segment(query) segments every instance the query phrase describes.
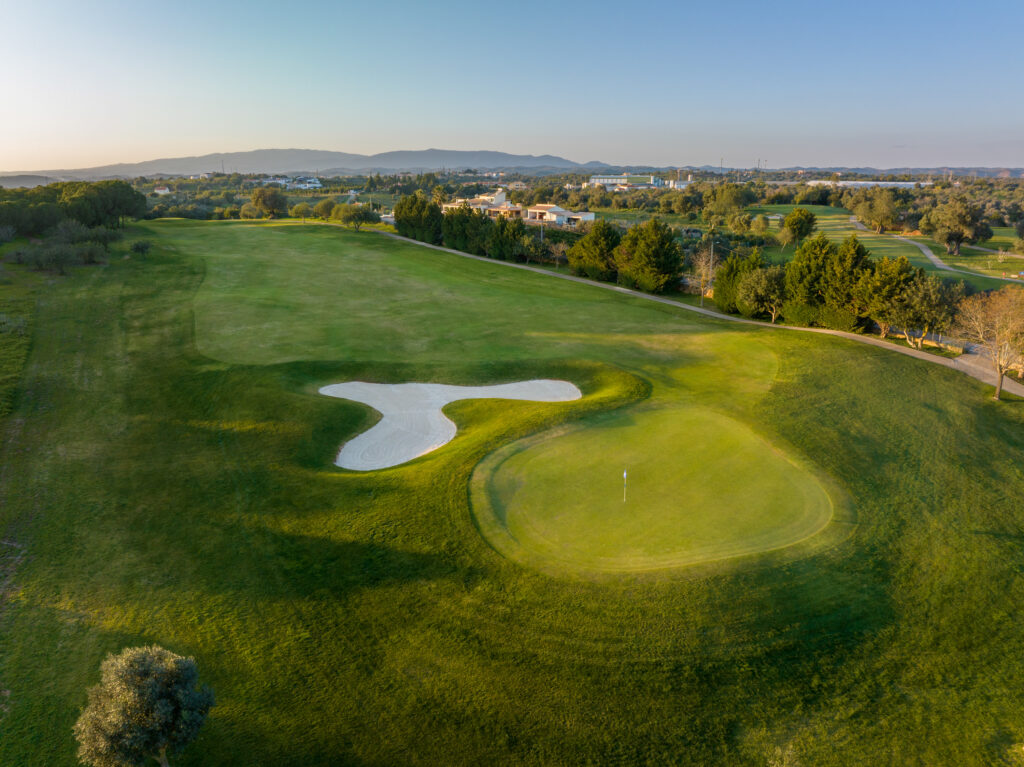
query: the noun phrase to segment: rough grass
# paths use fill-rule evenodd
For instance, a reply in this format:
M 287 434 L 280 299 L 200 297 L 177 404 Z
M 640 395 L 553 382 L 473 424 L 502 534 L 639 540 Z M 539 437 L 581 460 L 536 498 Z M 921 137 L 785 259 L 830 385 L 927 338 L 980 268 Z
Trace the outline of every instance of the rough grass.
M 988 400 L 990 389 L 952 371 L 838 339 L 727 325 L 618 295 L 338 229 L 160 221 L 140 228 L 156 244 L 150 257 L 77 273 L 46 288 L 35 311 L 32 353 L 0 441 L 0 531 L 25 553 L 0 618 L 0 688 L 9 692 L 0 724 L 0 765 L 75 765 L 71 728 L 105 653 L 152 641 L 195 657 L 219 701 L 199 740 L 176 765 L 595 764 L 994 764 L 1024 739 L 1024 657 L 1019 653 L 1024 593 L 1024 408 Z M 720 374 L 694 377 L 690 398 L 738 421 L 829 477 L 854 503 L 858 523 L 848 537 L 795 558 L 769 554 L 665 574 L 556 579 L 513 563 L 489 548 L 474 526 L 466 487 L 481 458 L 516 439 L 677 390 L 688 363 Z M 462 430 L 450 445 L 409 465 L 364 475 L 334 471 L 329 463 L 340 441 L 365 426 L 365 409 L 313 394 L 317 384 L 357 377 L 373 380 L 497 381 L 536 376 L 569 377 L 588 395 L 572 404 L 463 402 L 448 408 Z
M 30 348 L 34 294 L 42 281 L 39 277 L 20 267 L 0 264 L 0 418 L 10 412 L 18 383 Z

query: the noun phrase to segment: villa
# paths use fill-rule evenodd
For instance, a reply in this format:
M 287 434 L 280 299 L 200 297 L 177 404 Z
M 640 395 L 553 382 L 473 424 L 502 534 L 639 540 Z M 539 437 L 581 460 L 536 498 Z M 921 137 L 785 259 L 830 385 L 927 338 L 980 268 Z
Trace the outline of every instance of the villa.
M 593 222 L 596 215 L 592 212 L 573 212 L 551 204 L 541 204 L 528 207 L 524 219 L 526 223 L 535 225 L 546 224 L 570 228 L 576 228 L 581 222 Z
M 458 198 L 452 202 L 442 203 L 442 212 L 447 212 L 451 210 L 456 210 L 464 206 L 484 212 L 491 218 L 523 218 L 522 206 L 508 202 L 506 198 L 506 192 L 500 188 L 491 194 L 470 198 Z

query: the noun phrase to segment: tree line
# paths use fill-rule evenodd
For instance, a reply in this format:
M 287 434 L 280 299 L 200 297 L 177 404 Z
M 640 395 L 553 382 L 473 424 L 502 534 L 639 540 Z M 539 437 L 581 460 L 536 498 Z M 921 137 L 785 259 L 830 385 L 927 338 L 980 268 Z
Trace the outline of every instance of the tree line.
M 146 214 L 146 199 L 127 182 L 112 180 L 92 183 L 86 182 L 62 182 L 32 188 L 0 189 L 0 227 L 8 227 L 18 236 L 36 236 L 52 229 L 65 220 L 73 220 L 87 227 L 121 228 L 127 219 L 139 218 Z

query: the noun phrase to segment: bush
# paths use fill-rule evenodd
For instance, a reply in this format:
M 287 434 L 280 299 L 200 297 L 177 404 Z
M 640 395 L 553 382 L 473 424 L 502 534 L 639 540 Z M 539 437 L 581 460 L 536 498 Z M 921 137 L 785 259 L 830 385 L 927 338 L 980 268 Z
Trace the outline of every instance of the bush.
M 65 219 L 58 224 L 53 230 L 51 235 L 54 240 L 61 243 L 76 244 L 90 240 L 90 229 L 77 221 L 72 219 Z
M 91 241 L 77 245 L 77 256 L 81 263 L 87 265 L 94 265 L 102 262 L 103 257 L 106 253 L 106 249 L 100 243 Z
M 819 310 L 815 307 L 801 302 L 789 301 L 784 304 L 782 311 L 782 315 L 786 324 L 807 327 L 815 324 L 818 318 Z
M 151 250 L 151 242 L 147 240 L 139 240 L 132 243 L 130 247 L 131 252 L 140 256 L 145 256 Z
M 826 307 L 822 307 L 817 311 L 818 315 L 816 321 L 818 325 L 828 328 L 848 332 L 855 332 L 859 326 L 859 319 L 856 314 L 846 309 Z

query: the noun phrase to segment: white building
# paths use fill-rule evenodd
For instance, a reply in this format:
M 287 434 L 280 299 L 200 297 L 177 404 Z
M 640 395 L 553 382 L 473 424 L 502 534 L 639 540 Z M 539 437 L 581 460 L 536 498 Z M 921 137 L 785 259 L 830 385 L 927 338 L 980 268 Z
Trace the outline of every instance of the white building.
M 871 188 L 875 187 L 912 189 L 918 186 L 928 186 L 932 185 L 932 181 L 918 181 L 914 182 L 904 181 L 883 181 L 865 180 L 861 181 L 853 180 L 809 180 L 804 183 L 810 186 L 835 186 L 845 188 Z
M 551 204 L 541 204 L 527 208 L 524 221 L 529 224 L 548 224 L 572 228 L 576 228 L 581 222 L 591 222 L 595 220 L 595 214 L 591 212 L 573 212 Z
M 522 206 L 507 202 L 506 193 L 503 189 L 497 189 L 493 193 L 472 198 L 459 198 L 452 202 L 442 203 L 442 213 L 451 210 L 456 210 L 464 205 L 473 209 L 482 211 L 492 218 L 504 217 L 509 218 L 523 218 Z
M 640 189 L 661 188 L 665 186 L 664 180 L 654 175 L 639 175 L 622 173 L 613 175 L 594 175 L 584 186 L 594 187 L 601 186 L 608 190 L 621 191 L 628 191 L 634 189 Z

